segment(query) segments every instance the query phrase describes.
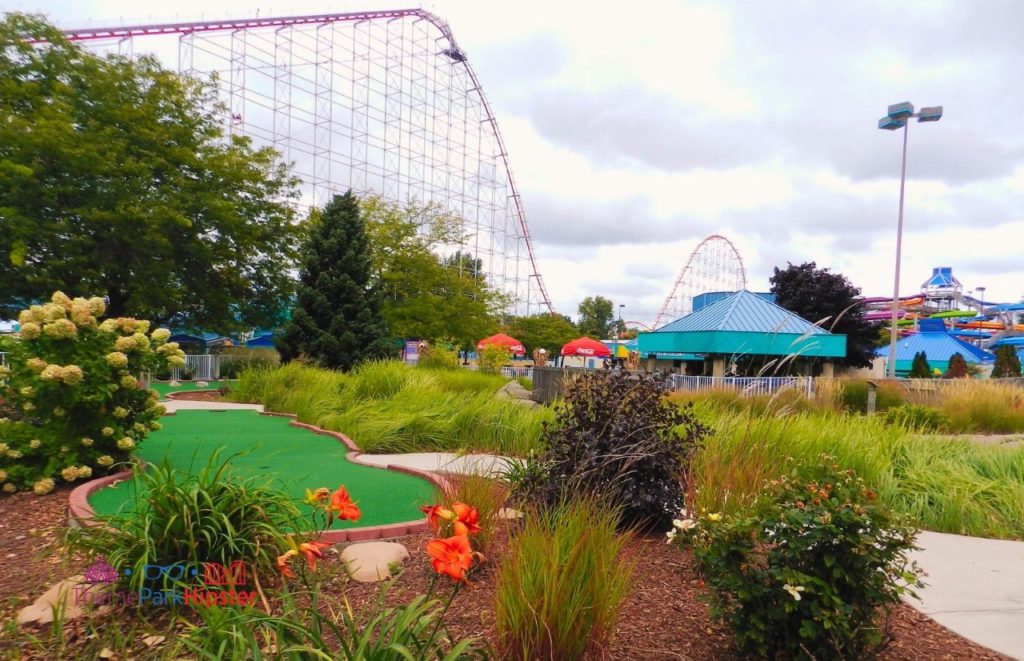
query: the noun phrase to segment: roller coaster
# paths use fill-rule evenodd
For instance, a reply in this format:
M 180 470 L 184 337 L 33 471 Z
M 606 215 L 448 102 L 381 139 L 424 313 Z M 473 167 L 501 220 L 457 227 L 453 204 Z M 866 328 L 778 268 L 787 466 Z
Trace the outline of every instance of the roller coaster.
M 479 78 L 446 22 L 421 8 L 111 27 L 64 30 L 65 37 L 100 51 L 133 57 L 138 50 L 166 54 L 175 47 L 181 74 L 216 79 L 225 104 L 224 125 L 229 133 L 249 136 L 256 145 L 276 148 L 302 182 L 303 204 L 316 207 L 349 188 L 358 193 L 376 195 L 403 205 L 412 201 L 433 205 L 461 219 L 463 241 L 442 250 L 467 252 L 481 261 L 488 282 L 509 295 L 515 315 L 554 310 L 539 270 L 521 198 L 510 165 L 509 154 Z

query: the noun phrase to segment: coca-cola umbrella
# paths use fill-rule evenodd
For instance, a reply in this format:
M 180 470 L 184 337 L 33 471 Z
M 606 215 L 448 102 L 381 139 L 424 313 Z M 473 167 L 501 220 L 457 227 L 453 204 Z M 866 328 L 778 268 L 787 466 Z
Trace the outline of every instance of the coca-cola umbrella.
M 477 344 L 477 351 L 482 350 L 488 346 L 498 346 L 506 349 L 511 353 L 520 356 L 525 355 L 525 348 L 521 342 L 505 334 L 499 333 L 480 340 Z
M 581 337 L 570 342 L 563 346 L 561 353 L 562 356 L 579 356 L 605 358 L 611 355 L 610 349 L 601 342 L 587 337 Z

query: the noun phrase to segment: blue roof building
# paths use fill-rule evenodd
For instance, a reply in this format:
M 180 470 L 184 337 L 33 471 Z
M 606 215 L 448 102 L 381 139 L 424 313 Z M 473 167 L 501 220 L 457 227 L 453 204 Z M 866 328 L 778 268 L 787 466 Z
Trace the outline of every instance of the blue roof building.
M 909 373 L 914 356 L 919 352 L 925 352 L 930 367 L 944 372 L 948 370 L 950 357 L 959 352 L 969 364 L 981 365 L 994 363 L 994 355 L 988 351 L 979 348 L 949 333 L 942 319 L 924 319 L 919 322 L 919 332 L 900 339 L 896 345 L 895 371 L 898 376 L 905 376 Z M 876 355 L 884 358 L 888 361 L 890 347 L 886 346 L 876 350 Z
M 846 356 L 846 335 L 833 334 L 764 298 L 747 290 L 741 290 L 668 324 L 653 332 L 639 333 L 638 346 L 641 357 L 649 360 L 698 361 L 712 362 L 712 374 L 723 374 L 725 359 L 743 356 L 796 356 L 800 358 L 841 358 Z

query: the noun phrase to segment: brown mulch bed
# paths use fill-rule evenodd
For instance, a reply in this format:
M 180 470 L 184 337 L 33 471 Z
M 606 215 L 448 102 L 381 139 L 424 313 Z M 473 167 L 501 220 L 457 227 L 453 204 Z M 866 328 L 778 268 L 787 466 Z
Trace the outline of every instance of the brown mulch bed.
M 174 393 L 171 399 L 178 400 L 201 401 L 212 401 L 216 402 L 225 401 L 220 392 L 216 390 L 210 391 L 183 391 Z
M 613 659 L 731 659 L 739 657 L 727 626 L 710 618 L 707 605 L 699 600 L 701 581 L 692 570 L 687 554 L 657 538 L 639 538 L 633 541 L 630 551 L 637 553 L 640 560 L 633 582 L 633 590 L 622 609 L 609 657 Z M 951 659 L 1004 660 L 1009 658 L 964 639 L 907 605 L 896 607 L 890 626 L 894 640 L 879 658 L 891 661 L 918 659 Z M 458 636 L 476 636 L 494 640 L 493 592 L 495 584 L 495 566 L 485 566 L 473 578 L 473 587 L 461 590 L 451 606 L 446 620 L 452 633 Z M 424 548 L 430 536 L 427 532 L 398 540 L 411 551 L 405 570 L 389 594 L 389 603 L 401 603 L 428 590 L 433 574 Z M 377 586 L 347 584 L 346 595 L 353 605 L 369 603 L 377 594 Z M 499 539 L 490 555 L 500 559 L 505 541 Z M 340 590 L 342 586 L 340 579 L 334 588 Z M 439 592 L 445 587 L 439 582 Z
M 624 605 L 609 656 L 613 659 L 730 659 L 737 657 L 727 626 L 709 619 L 707 606 L 698 599 L 701 582 L 693 572 L 686 554 L 656 538 L 637 538 L 629 549 L 640 557 L 632 593 Z M 0 623 L 10 622 L 16 613 L 56 581 L 80 570 L 80 566 L 62 566 L 60 542 L 67 523 L 67 488 L 43 497 L 23 494 L 0 498 L 0 558 L 9 571 L 0 572 Z M 891 623 L 894 640 L 880 658 L 889 660 L 932 659 L 959 659 L 1000 660 L 1008 658 L 961 638 L 910 607 L 903 605 L 897 608 Z M 461 589 L 445 619 L 453 635 L 494 638 L 493 593 L 497 567 L 491 561 L 473 575 L 473 587 Z M 434 576 L 424 549 L 430 535 L 424 532 L 398 540 L 410 550 L 410 557 L 387 597 L 390 603 L 403 603 L 427 590 Z M 375 600 L 379 586 L 350 583 L 342 576 L 335 546 L 323 564 L 325 594 L 340 599 L 343 593 L 356 609 Z M 495 561 L 502 557 L 508 540 L 500 533 L 490 554 Z M 0 650 L 11 641 L 11 627 L 0 635 Z M 447 579 L 438 581 L 438 593 L 447 596 Z M 46 630 L 35 628 L 29 632 L 39 637 Z M 165 616 L 154 612 L 157 619 Z
M 42 496 L 26 492 L 0 497 L 0 562 L 3 568 L 0 572 L 0 622 L 11 621 L 20 608 L 30 603 L 51 585 L 68 576 L 78 573 L 81 567 L 80 563 L 64 562 L 63 538 L 68 522 L 68 496 L 72 487 L 68 486 Z

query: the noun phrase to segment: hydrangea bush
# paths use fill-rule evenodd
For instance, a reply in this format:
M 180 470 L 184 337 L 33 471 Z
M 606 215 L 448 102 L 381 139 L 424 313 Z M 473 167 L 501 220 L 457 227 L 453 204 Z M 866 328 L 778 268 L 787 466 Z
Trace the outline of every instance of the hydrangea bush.
M 72 482 L 109 471 L 115 465 L 126 460 L 139 442 L 160 426 L 158 421 L 164 411 L 155 392 L 143 389 L 138 375 L 184 364 L 184 355 L 176 343 L 167 342 L 171 332 L 161 327 L 149 333 L 149 321 L 124 318 L 100 319 L 106 309 L 102 298 L 71 298 L 58 291 L 49 303 L 33 306 L 20 314 L 20 340 L 12 345 L 7 366 L 0 369 L 0 483 L 4 494 L 30 488 L 39 495 L 50 492 L 59 482 Z
M 679 541 L 691 547 L 696 568 L 708 584 L 712 614 L 730 623 L 741 651 L 758 658 L 860 659 L 877 652 L 887 639 L 884 628 L 886 611 L 921 584 L 917 568 L 909 559 L 917 531 L 907 517 L 892 512 L 852 470 L 843 470 L 826 455 L 818 465 L 796 466 L 789 475 L 769 482 L 753 508 L 731 515 L 702 512 L 675 520 L 668 541 Z

